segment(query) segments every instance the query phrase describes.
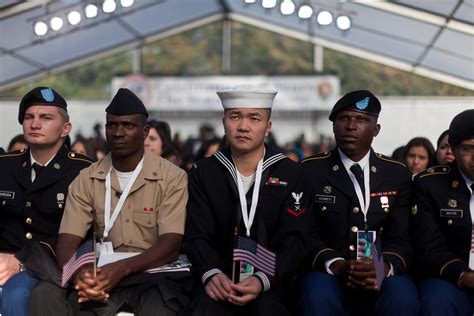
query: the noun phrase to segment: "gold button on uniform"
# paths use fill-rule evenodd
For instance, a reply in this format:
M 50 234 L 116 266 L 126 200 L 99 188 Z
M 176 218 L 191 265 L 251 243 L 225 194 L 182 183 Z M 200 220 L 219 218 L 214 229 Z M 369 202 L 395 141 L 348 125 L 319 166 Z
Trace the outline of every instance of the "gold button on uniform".
M 358 213 L 359 212 L 359 208 L 357 207 L 355 207 L 352 209 L 353 213 Z
M 389 209 L 388 208 L 384 208 L 384 212 L 387 213 L 389 212 Z
M 32 219 L 28 217 L 29 218 L 26 218 L 25 222 L 28 224 L 32 224 Z
M 25 234 L 27 235 L 25 235 L 27 239 L 32 239 L 33 235 L 29 232 L 27 233 Z
M 322 206 L 321 209 L 322 211 L 326 211 L 327 207 L 326 209 L 326 206 Z
M 350 251 L 354 251 L 355 250 L 355 246 L 354 245 L 350 245 L 349 247 Z
M 351 229 L 353 233 L 354 231 L 354 233 L 358 231 L 358 227 L 357 226 L 353 226 Z
M 447 222 L 448 225 L 452 225 L 452 219 L 449 219 Z
M 31 203 L 31 202 L 27 201 L 25 205 L 25 206 L 29 208 L 29 206 L 30 208 L 32 204 Z
M 6 205 L 6 201 L 4 199 L 2 202 L 2 205 Z

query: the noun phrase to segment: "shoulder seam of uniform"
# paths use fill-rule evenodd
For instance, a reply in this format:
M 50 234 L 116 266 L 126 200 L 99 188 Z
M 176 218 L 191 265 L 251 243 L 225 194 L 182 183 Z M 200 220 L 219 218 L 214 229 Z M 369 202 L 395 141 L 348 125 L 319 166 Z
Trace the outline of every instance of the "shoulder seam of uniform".
M 68 158 L 72 160 L 84 161 L 90 164 L 94 163 L 93 162 L 90 158 L 84 155 L 80 154 L 70 151 L 68 154 Z
M 392 159 L 379 153 L 376 153 L 376 157 L 384 161 L 385 161 L 398 164 L 404 167 L 405 169 L 406 165 L 398 161 Z
M 21 151 L 17 151 L 5 153 L 0 155 L 0 158 L 4 158 L 11 157 L 20 156 L 26 153 L 26 150 L 19 150 Z
M 428 176 L 440 174 L 440 175 L 444 175 L 449 173 L 450 171 L 450 167 L 446 165 L 436 165 L 438 166 L 434 166 L 427 169 L 419 176 L 420 179 L 425 177 Z M 438 171 L 439 167 L 441 167 L 446 170 L 439 170 Z
M 308 161 L 314 160 L 318 160 L 327 158 L 331 156 L 331 152 L 324 152 L 322 153 L 321 153 L 311 157 L 309 157 L 301 161 L 301 163 L 304 163 Z

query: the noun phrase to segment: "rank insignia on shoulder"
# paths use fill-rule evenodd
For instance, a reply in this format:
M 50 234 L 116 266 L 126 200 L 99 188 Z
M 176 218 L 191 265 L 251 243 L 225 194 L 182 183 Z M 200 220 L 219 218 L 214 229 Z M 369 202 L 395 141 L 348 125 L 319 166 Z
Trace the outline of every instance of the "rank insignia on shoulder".
M 269 177 L 265 183 L 265 185 L 276 186 L 283 187 L 287 187 L 288 183 L 285 181 L 281 180 L 278 178 L 273 177 Z

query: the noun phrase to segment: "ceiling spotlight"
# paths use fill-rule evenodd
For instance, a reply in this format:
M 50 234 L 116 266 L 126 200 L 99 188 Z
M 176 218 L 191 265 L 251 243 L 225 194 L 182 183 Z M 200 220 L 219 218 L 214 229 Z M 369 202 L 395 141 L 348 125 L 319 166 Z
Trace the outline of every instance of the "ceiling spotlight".
M 280 6 L 280 10 L 283 15 L 290 15 L 294 13 L 295 11 L 295 5 L 293 1 L 291 0 L 283 0 L 283 1 Z
M 87 18 L 94 18 L 96 17 L 98 13 L 98 9 L 96 5 L 90 4 L 85 7 L 85 14 Z
M 120 2 L 122 7 L 126 7 L 125 8 L 132 6 L 134 4 L 134 0 L 121 0 Z
M 310 5 L 305 4 L 301 6 L 300 7 L 298 11 L 298 16 L 303 19 L 307 19 L 311 17 L 313 13 L 313 9 L 312 8 Z
M 333 19 L 332 15 L 329 11 L 323 10 L 324 11 L 320 11 L 317 17 L 317 20 L 318 24 L 323 25 L 328 25 L 332 23 Z
M 56 17 L 51 18 L 50 23 L 51 28 L 55 31 L 57 31 L 62 28 L 63 24 L 63 19 L 59 17 L 55 16 Z
M 105 13 L 110 13 L 116 10 L 116 4 L 114 0 L 105 0 L 103 3 L 103 4 L 102 8 Z
M 277 3 L 277 0 L 262 0 L 262 4 L 261 4 L 263 8 L 270 9 L 275 7 Z
M 341 30 L 348 30 L 351 26 L 351 21 L 349 17 L 345 15 L 340 15 L 342 16 L 338 16 L 336 20 L 336 26 Z
M 77 25 L 81 20 L 81 14 L 77 11 L 70 11 L 67 16 L 68 22 L 72 25 Z
M 245 0 L 245 3 L 251 4 L 249 3 L 254 3 L 257 1 L 255 0 Z
M 38 36 L 42 36 L 46 35 L 47 31 L 48 31 L 48 27 L 46 23 L 41 21 L 34 23 L 34 33 Z

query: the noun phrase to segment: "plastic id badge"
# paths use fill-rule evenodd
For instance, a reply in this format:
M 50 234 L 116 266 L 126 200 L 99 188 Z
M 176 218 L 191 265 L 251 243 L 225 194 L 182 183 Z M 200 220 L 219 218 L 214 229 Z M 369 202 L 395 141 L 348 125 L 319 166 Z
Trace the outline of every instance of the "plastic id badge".
M 252 276 L 254 273 L 254 268 L 251 264 L 245 263 L 241 261 L 240 263 L 239 270 L 239 282 L 244 280 L 250 276 Z
M 365 257 L 370 258 L 372 254 L 372 247 L 374 246 L 376 237 L 375 231 L 370 230 L 372 231 L 358 231 L 357 234 L 357 258 L 360 258 Z
M 108 241 L 103 241 L 105 242 L 97 242 L 96 245 L 96 252 L 100 254 L 101 253 L 114 253 L 113 245 L 112 242 Z

